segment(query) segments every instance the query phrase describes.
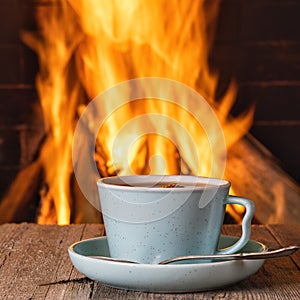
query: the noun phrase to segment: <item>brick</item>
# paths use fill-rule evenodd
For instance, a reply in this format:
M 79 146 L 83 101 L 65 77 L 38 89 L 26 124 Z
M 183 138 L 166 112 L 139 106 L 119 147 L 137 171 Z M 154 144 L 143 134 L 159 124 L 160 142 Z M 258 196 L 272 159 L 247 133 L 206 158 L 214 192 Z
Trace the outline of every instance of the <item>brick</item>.
M 26 46 L 22 46 L 21 48 L 22 54 L 21 62 L 22 66 L 21 73 L 21 81 L 24 85 L 25 84 L 35 85 L 36 76 L 39 68 L 38 61 L 38 59 L 36 53 L 34 52 Z
M 221 2 L 220 9 L 218 19 L 218 23 L 216 33 L 216 39 L 217 43 L 232 42 L 236 41 L 238 39 L 239 31 L 239 26 L 241 11 L 241 6 L 242 2 L 239 0 L 224 0 Z
M 300 168 L 300 157 L 299 159 L 300 147 L 299 140 L 300 124 L 299 124 L 285 126 L 281 125 L 274 125 L 272 124 L 263 126 L 259 126 L 254 124 L 250 132 L 259 140 L 278 158 L 285 169 L 289 174 L 293 174 L 296 181 L 300 182 L 299 172 Z
M 286 121 L 299 120 L 300 108 L 300 103 L 298 95 L 300 95 L 300 85 L 283 86 L 269 85 L 271 86 L 251 85 L 249 86 L 240 86 L 236 101 L 232 112 L 235 116 L 249 107 L 252 102 L 256 104 L 254 120 L 257 121 Z
M 19 170 L 19 168 L 13 167 L 1 167 L 0 165 L 0 199 L 2 198 L 16 176 Z
M 21 25 L 20 21 L 21 19 L 21 12 L 19 4 L 19 1 L 15 0 L 9 1 L 8 0 L 4 1 L 2 0 L 0 3 L 0 39 L 1 43 L 15 43 L 19 41 L 19 33 Z
M 0 165 L 3 166 L 13 166 L 18 167 L 20 162 L 21 154 L 20 137 L 20 133 L 18 130 L 8 129 L 0 129 Z
M 21 79 L 22 83 L 27 84 L 34 84 L 37 71 L 38 71 L 38 61 L 36 53 L 26 45 L 22 42 L 20 46 L 21 48 L 21 64 L 22 68 Z M 33 0 L 28 1 L 21 1 L 20 8 L 22 12 L 21 21 L 21 29 L 28 32 L 33 32 L 37 31 L 37 24 L 35 14 L 35 10 L 36 6 Z
M 241 81 L 255 81 L 294 80 L 300 80 L 300 43 L 295 44 L 285 44 L 265 45 L 261 46 L 257 45 L 246 45 L 242 47 L 239 56 L 239 67 L 237 75 Z
M 300 80 L 300 39 L 298 43 L 252 44 L 222 44 L 216 45 L 211 55 L 210 60 L 212 66 L 221 72 L 231 73 L 233 77 L 237 78 L 240 83 L 264 81 L 275 81 Z
M 30 89 L 0 89 L 0 127 L 7 126 L 16 126 L 24 124 L 31 124 L 32 127 L 39 126 L 42 122 L 42 114 L 38 105 L 38 100 L 37 95 L 33 87 Z
M 298 182 L 296 183 L 300 184 L 300 164 L 299 160 L 295 159 L 291 158 L 285 158 L 285 160 L 283 161 L 281 161 L 282 168 L 293 178 Z
M 21 28 L 24 30 L 35 31 L 37 27 L 37 24 L 35 16 L 35 9 L 36 5 L 33 0 L 30 0 L 26 1 L 21 1 L 20 5 L 21 15 L 21 19 L 20 24 L 21 22 Z
M 0 84 L 16 84 L 20 83 L 21 75 L 21 67 L 20 69 L 21 55 L 19 45 L 17 44 L 8 45 L 0 44 L 0 64 L 1 68 L 0 77 Z
M 26 84 L 34 82 L 36 73 L 38 68 L 36 55 L 26 46 L 23 43 L 20 38 L 20 34 L 21 30 L 28 30 L 32 31 L 36 29 L 36 23 L 34 13 L 34 5 L 32 1 L 22 1 L 18 0 L 6 1 L 1 0 L 0 5 L 0 65 L 2 70 L 0 73 L 0 84 L 12 84 L 21 83 Z
M 260 41 L 283 40 L 300 40 L 299 22 L 300 18 L 300 2 L 296 0 L 290 1 L 252 0 L 254 1 L 243 1 L 240 29 L 240 40 L 245 41 Z
M 26 166 L 36 158 L 38 153 L 40 149 L 41 144 L 44 138 L 45 134 L 44 128 L 42 127 L 34 129 L 25 127 L 24 129 L 20 131 L 20 141 L 21 149 L 20 166 L 22 167 Z
M 10 128 L 0 128 L 0 167 L 7 167 L 11 166 L 13 167 L 20 168 L 25 167 L 29 163 L 34 160 L 37 154 L 42 140 L 44 136 L 44 130 L 33 130 L 24 126 L 25 127 L 17 128 L 12 127 Z

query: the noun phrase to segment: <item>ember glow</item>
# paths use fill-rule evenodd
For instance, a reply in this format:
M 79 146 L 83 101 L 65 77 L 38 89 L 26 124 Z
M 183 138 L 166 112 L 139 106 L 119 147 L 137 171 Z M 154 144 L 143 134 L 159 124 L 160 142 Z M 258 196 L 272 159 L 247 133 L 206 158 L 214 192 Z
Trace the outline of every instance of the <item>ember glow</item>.
M 70 181 L 72 174 L 71 154 L 74 128 L 78 119 L 86 104 L 100 93 L 120 82 L 141 77 L 158 77 L 172 79 L 191 87 L 202 95 L 214 109 L 223 130 L 228 149 L 248 131 L 252 121 L 253 111 L 234 119 L 230 117 L 230 111 L 236 96 L 236 86 L 232 82 L 222 99 L 214 99 L 218 82 L 218 75 L 210 70 L 208 63 L 208 57 L 213 41 L 219 9 L 220 1 L 189 0 L 185 1 L 175 0 L 56 0 L 37 8 L 38 33 L 22 33 L 23 40 L 36 51 L 39 58 L 40 70 L 37 79 L 37 87 L 47 129 L 47 139 L 42 147 L 40 157 L 44 167 L 47 188 L 42 196 L 39 223 L 51 223 L 66 224 L 71 222 L 72 200 L 72 189 Z M 218 145 L 208 145 L 191 114 L 168 102 L 155 99 L 140 99 L 122 107 L 118 112 L 112 113 L 113 102 L 104 102 L 101 108 L 104 115 L 110 115 L 98 136 L 95 157 L 101 176 L 109 176 L 115 174 L 175 174 L 182 173 L 206 176 L 213 176 L 218 173 L 218 165 L 211 165 L 211 147 L 216 149 Z M 120 136 L 122 126 L 139 115 L 152 114 L 172 116 L 185 127 L 196 144 L 201 158 L 201 166 L 193 166 L 191 149 L 186 142 L 184 135 L 180 136 L 165 122 L 153 122 L 160 132 L 171 131 L 176 137 L 176 145 L 169 139 L 161 135 L 143 134 L 131 145 L 129 161 L 122 161 L 122 155 L 127 149 L 130 136 L 145 126 L 142 122 L 134 124 Z M 117 151 L 111 152 L 117 134 L 119 138 Z M 178 164 L 180 158 L 185 162 L 185 170 Z M 178 150 L 177 144 L 186 145 Z M 119 153 L 118 161 L 112 158 Z M 149 96 L 154 87 L 149 86 Z M 224 153 L 220 153 L 221 160 Z

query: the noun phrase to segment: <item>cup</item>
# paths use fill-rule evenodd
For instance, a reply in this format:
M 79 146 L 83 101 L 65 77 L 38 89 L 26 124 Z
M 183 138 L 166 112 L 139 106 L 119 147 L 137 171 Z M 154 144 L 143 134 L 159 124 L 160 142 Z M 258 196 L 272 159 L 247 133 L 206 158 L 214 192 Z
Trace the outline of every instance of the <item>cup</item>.
M 97 181 L 102 213 L 111 257 L 139 262 L 147 264 L 155 264 L 167 259 L 178 256 L 204 254 L 228 254 L 237 252 L 249 241 L 251 230 L 251 222 L 255 209 L 253 202 L 248 199 L 229 195 L 230 182 L 221 179 L 182 175 L 175 176 L 143 175 L 141 176 L 120 176 L 103 178 Z M 242 234 L 239 240 L 233 245 L 225 249 L 218 249 L 218 245 L 226 207 L 227 204 L 239 204 L 244 206 L 246 210 L 242 223 Z

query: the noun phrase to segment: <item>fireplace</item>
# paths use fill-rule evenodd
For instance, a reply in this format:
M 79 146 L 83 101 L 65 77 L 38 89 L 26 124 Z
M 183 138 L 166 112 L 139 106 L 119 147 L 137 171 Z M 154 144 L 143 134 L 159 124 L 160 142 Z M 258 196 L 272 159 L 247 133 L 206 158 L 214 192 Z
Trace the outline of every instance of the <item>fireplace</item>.
M 260 223 L 277 222 L 296 222 L 300 211 L 299 180 L 299 147 L 296 136 L 300 125 L 297 98 L 300 87 L 299 80 L 299 58 L 298 51 L 300 36 L 295 29 L 297 20 L 296 11 L 300 9 L 298 1 L 253 1 L 249 3 L 245 1 L 225 0 L 220 3 L 215 40 L 212 44 L 209 57 L 210 69 L 219 71 L 219 78 L 216 93 L 216 99 L 222 99 L 232 79 L 236 80 L 238 88 L 234 106 L 231 110 L 232 116 L 239 116 L 255 103 L 254 119 L 248 136 L 243 138 L 228 150 L 227 175 L 234 185 L 236 193 L 253 199 L 257 206 L 256 221 Z M 36 221 L 42 199 L 49 204 L 46 208 L 48 212 L 53 212 L 53 202 L 47 202 L 48 186 L 44 179 L 45 174 L 37 159 L 41 154 L 41 149 L 47 138 L 47 128 L 36 89 L 35 80 L 39 67 L 36 53 L 29 48 L 20 37 L 20 31 L 35 31 L 37 26 L 34 11 L 39 10 L 45 12 L 54 5 L 54 1 L 29 1 L 25 3 L 16 0 L 9 3 L 1 2 L 2 21 L 5 28 L 0 37 L 1 64 L 0 79 L 1 102 L 0 107 L 1 120 L 0 143 L 0 169 L 1 183 L 0 222 Z M 71 206 L 70 222 L 92 222 L 102 219 L 82 198 L 80 191 L 74 192 L 69 196 L 77 198 Z M 57 216 L 47 213 L 44 222 L 57 222 Z M 15 200 L 15 191 L 23 189 L 22 196 Z M 27 182 L 24 188 L 19 185 L 23 182 Z M 71 175 L 70 180 L 76 181 Z

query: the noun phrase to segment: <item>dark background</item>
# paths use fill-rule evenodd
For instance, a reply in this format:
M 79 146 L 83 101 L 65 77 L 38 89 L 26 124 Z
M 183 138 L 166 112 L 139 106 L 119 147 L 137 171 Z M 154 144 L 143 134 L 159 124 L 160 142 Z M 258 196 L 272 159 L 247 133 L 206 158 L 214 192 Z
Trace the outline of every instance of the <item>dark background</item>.
M 235 78 L 239 86 L 239 91 L 233 114 L 240 112 L 247 108 L 251 103 L 255 103 L 256 109 L 251 133 L 277 157 L 281 166 L 299 183 L 300 175 L 300 70 L 300 0 L 224 0 L 222 3 L 216 40 L 211 59 L 213 65 L 217 65 L 221 72 L 221 84 L 225 85 L 229 78 Z
M 300 0 L 223 0 L 215 44 L 211 56 L 211 65 L 221 71 L 220 93 L 225 90 L 230 79 L 235 78 L 239 86 L 238 97 L 232 113 L 234 115 L 248 108 L 252 102 L 256 104 L 256 111 L 251 133 L 277 157 L 281 166 L 299 183 L 300 179 L 299 138 L 300 116 Z M 33 160 L 44 132 L 42 117 L 35 88 L 35 75 L 38 69 L 38 64 L 36 56 L 19 38 L 20 29 L 32 30 L 35 26 L 33 11 L 34 5 L 40 5 L 39 1 L 27 0 L 0 0 L 0 197 L 2 196 L 18 172 Z

